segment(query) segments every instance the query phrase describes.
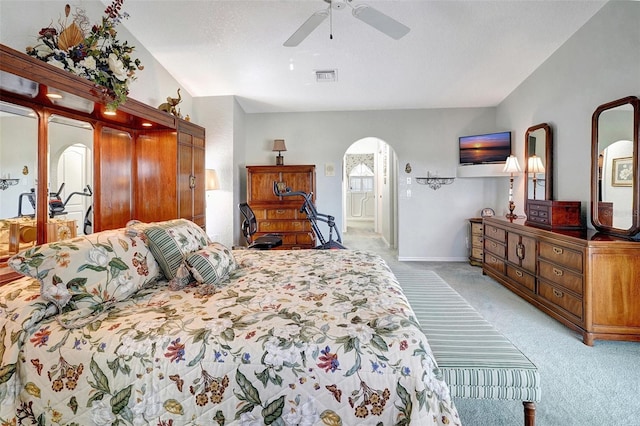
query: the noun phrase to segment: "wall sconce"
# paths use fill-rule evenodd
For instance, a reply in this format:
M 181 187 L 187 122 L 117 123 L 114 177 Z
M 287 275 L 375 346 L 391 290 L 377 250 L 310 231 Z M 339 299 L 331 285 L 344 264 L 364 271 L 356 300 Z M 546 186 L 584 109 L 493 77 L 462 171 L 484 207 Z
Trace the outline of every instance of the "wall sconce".
M 513 189 L 514 173 L 519 173 L 522 171 L 520 167 L 517 159 L 513 154 L 506 158 L 506 162 L 503 171 L 504 172 L 510 173 L 510 178 L 509 201 L 509 213 L 505 216 L 510 219 L 517 219 L 517 215 L 513 213 L 515 206 L 513 199 Z
M 276 165 L 282 165 L 284 164 L 283 160 L 283 156 L 281 154 L 282 151 L 287 151 L 285 143 L 286 142 L 282 139 L 278 139 L 274 140 L 272 151 L 276 151 L 278 152 L 278 156 L 276 158 Z
M 219 182 L 219 181 L 216 170 L 214 169 L 206 169 L 205 184 L 205 190 L 207 191 L 220 189 Z
M 533 173 L 532 179 L 533 185 L 533 199 L 536 200 L 536 191 L 537 173 L 544 173 L 545 169 L 543 164 L 541 158 L 533 154 L 528 160 L 527 169 L 527 173 Z

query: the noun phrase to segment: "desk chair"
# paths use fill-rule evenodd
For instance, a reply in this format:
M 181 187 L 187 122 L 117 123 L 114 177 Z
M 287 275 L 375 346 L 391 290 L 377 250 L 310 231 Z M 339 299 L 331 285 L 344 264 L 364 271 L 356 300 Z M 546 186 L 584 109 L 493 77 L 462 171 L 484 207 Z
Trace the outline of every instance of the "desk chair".
M 257 231 L 257 223 L 255 214 L 247 202 L 239 203 L 239 209 L 244 219 L 241 226 L 242 232 L 248 244 L 248 248 L 265 250 L 274 248 L 282 245 L 282 236 L 275 234 L 269 234 L 255 238 L 252 237 Z

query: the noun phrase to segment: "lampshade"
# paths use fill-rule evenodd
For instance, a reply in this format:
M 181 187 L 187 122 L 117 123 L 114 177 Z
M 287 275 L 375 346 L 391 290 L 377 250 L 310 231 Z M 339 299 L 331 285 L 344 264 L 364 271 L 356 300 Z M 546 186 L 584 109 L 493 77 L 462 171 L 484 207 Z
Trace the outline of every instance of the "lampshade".
M 219 188 L 219 182 L 218 178 L 217 173 L 214 169 L 206 169 L 206 175 L 205 188 L 207 191 L 212 190 L 218 190 Z
M 277 151 L 279 152 L 288 150 L 286 148 L 285 141 L 282 139 L 275 139 L 274 142 L 272 151 Z
M 520 167 L 517 159 L 518 158 L 513 155 L 509 155 L 511 156 L 507 157 L 503 172 L 512 173 L 518 173 L 522 171 Z
M 529 157 L 528 161 L 527 170 L 530 173 L 544 173 L 545 169 L 542 163 L 541 158 L 535 155 Z

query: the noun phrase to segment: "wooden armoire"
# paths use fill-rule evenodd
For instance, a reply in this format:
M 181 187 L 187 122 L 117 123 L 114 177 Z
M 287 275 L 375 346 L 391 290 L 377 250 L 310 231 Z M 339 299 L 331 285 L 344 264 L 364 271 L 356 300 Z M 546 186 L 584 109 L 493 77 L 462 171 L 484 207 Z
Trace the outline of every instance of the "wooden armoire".
M 299 191 L 312 194 L 312 201 L 315 202 L 315 165 L 280 165 L 278 166 L 247 166 L 247 201 L 256 215 L 258 230 L 254 237 L 258 237 L 266 234 L 273 233 L 281 235 L 283 240 L 282 249 L 306 249 L 315 247 L 316 241 L 311 226 L 304 213 L 299 211 L 305 200 L 300 196 L 276 196 L 273 188 L 274 182 L 280 184 L 282 188 L 288 188 L 292 191 Z
M 7 86 L 0 87 L 0 100 L 5 103 L 31 109 L 37 118 L 37 170 L 33 170 L 39 183 L 35 189 L 36 206 L 47 206 L 49 202 L 48 137 L 49 118 L 53 115 L 66 117 L 87 123 L 93 131 L 93 193 L 93 232 L 122 227 L 131 219 L 148 222 L 182 218 L 190 219 L 204 228 L 205 222 L 205 129 L 193 123 L 186 121 L 130 98 L 119 106 L 115 116 L 106 115 L 105 99 L 94 83 L 0 44 L 0 69 L 4 81 L 16 81 L 36 88 L 35 95 L 27 96 Z M 81 99 L 91 107 L 89 112 L 52 102 L 46 95 L 51 88 L 71 98 Z M 47 208 L 37 208 L 35 213 L 37 245 L 49 241 L 47 227 L 49 217 Z M 6 256 L 0 256 L 0 283 L 6 280 Z M 2 140 L 3 144 L 16 142 Z

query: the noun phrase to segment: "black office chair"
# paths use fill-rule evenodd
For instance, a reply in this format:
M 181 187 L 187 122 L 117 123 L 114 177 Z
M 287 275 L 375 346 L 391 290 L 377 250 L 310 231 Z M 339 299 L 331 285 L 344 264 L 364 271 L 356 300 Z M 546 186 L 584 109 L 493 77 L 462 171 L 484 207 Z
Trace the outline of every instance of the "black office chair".
M 249 204 L 245 202 L 239 204 L 239 209 L 244 218 L 241 226 L 242 232 L 248 244 L 248 248 L 265 250 L 274 248 L 282 245 L 282 237 L 277 234 L 269 234 L 255 238 L 252 237 L 257 231 L 257 221 L 254 213 Z

